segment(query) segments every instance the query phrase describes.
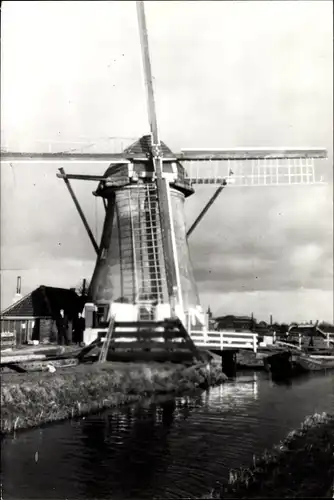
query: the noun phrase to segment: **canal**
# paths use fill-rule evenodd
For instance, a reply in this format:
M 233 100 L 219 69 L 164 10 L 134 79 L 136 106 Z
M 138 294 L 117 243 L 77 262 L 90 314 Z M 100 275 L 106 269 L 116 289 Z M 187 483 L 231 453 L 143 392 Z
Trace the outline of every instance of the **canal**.
M 306 376 L 284 384 L 274 384 L 267 373 L 239 373 L 235 380 L 206 391 L 200 391 L 181 397 L 146 400 L 142 404 L 104 412 L 84 418 L 55 424 L 23 432 L 3 439 L 1 461 L 2 493 L 3 499 L 62 499 L 75 500 L 102 499 L 111 500 L 196 497 L 208 492 L 217 480 L 227 479 L 230 469 L 250 465 L 254 454 L 260 454 L 284 438 L 289 431 L 299 426 L 305 416 L 322 411 L 334 413 L 334 374 Z

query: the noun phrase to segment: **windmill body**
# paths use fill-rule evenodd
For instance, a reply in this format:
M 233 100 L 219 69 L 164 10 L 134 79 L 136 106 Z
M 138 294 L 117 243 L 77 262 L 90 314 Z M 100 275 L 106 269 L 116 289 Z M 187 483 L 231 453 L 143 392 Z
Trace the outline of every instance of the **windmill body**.
M 122 304 L 122 308 L 138 318 L 161 319 L 171 316 L 162 235 L 162 231 L 154 166 L 150 156 L 151 146 L 151 136 L 145 136 L 124 151 L 124 156 L 129 163 L 111 165 L 104 174 L 104 180 L 100 182 L 94 195 L 105 198 L 106 213 L 104 225 L 95 268 L 90 288 L 90 296 L 95 305 L 109 307 L 111 303 Z M 174 253 L 170 258 L 174 259 L 177 281 L 176 305 L 177 316 L 184 321 L 187 314 L 192 311 L 200 315 L 202 312 L 188 248 L 184 207 L 185 199 L 194 192 L 188 179 L 184 167 L 175 158 L 172 152 L 162 142 L 161 149 L 164 159 L 162 177 L 167 180 L 168 206 L 171 214 L 174 244 Z

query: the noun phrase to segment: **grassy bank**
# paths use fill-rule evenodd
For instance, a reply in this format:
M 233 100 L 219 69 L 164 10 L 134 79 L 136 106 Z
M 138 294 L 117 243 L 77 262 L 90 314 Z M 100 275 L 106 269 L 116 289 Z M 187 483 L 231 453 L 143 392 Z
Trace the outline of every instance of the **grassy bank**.
M 329 498 L 333 498 L 334 466 L 334 416 L 323 414 L 316 414 L 311 417 L 307 417 L 299 430 L 291 432 L 283 442 L 273 448 L 272 452 L 265 452 L 261 458 L 254 458 L 250 468 L 231 471 L 228 483 L 222 484 L 205 497 L 218 499 L 237 498 Z
M 9 433 L 15 430 L 33 427 L 46 423 L 86 414 L 98 410 L 136 401 L 143 397 L 154 394 L 178 393 L 223 382 L 227 378 L 221 371 L 221 367 L 212 363 L 207 369 L 207 364 L 201 363 L 188 367 L 182 365 L 169 363 L 106 363 L 104 364 L 87 364 L 56 371 L 55 373 L 46 373 L 2 374 L 1 379 L 1 433 Z

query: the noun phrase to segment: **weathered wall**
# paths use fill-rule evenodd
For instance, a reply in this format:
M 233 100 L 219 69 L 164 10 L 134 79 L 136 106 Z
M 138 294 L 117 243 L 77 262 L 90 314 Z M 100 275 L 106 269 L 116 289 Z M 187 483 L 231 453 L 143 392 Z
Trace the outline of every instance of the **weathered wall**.
M 99 253 L 90 288 L 92 299 L 95 303 L 108 303 L 121 297 L 125 298 L 128 302 L 133 303 L 136 298 L 136 291 L 159 297 L 159 301 L 167 302 L 168 297 L 165 274 L 159 215 L 156 196 L 154 189 L 147 193 L 147 185 L 139 184 L 125 187 L 117 191 L 115 195 L 109 200 Z M 175 189 L 171 189 L 171 200 L 183 302 L 185 311 L 199 304 L 199 299 L 187 243 L 184 207 L 184 195 Z M 154 238 L 149 236 L 149 228 L 150 224 L 156 228 Z M 156 287 L 149 284 L 157 278 L 160 287 L 158 291 Z M 152 252 L 150 248 L 157 246 L 157 252 Z
M 113 298 L 113 268 L 112 264 L 115 259 L 115 256 L 118 257 L 118 251 L 114 252 L 113 250 L 118 248 L 118 234 L 115 234 L 115 212 L 115 199 L 112 195 L 109 200 L 100 244 L 99 251 L 89 290 L 89 294 L 94 302 L 105 303 L 109 303 Z
M 53 340 L 52 331 L 52 323 L 53 323 L 52 319 L 40 319 L 39 330 L 39 341 L 43 343 L 43 340 L 47 340 L 51 341 Z
M 194 277 L 192 264 L 186 234 L 186 226 L 184 206 L 185 198 L 183 194 L 175 189 L 171 189 L 172 210 L 177 251 L 178 261 L 184 310 L 187 311 L 191 307 L 195 307 L 200 304 L 197 286 Z

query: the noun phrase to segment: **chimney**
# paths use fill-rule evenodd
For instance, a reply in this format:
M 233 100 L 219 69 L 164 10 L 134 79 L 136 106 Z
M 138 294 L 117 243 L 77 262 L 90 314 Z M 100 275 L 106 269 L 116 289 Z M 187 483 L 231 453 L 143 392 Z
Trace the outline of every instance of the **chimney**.
M 273 317 L 271 313 L 270 315 L 270 325 L 274 324 L 273 323 Z
M 21 294 L 21 276 L 18 276 L 17 279 L 17 287 L 16 292 L 17 294 Z
M 21 300 L 22 297 L 21 292 L 21 276 L 19 276 L 17 277 L 17 281 L 16 294 L 14 296 L 12 303 L 14 304 L 20 300 Z

